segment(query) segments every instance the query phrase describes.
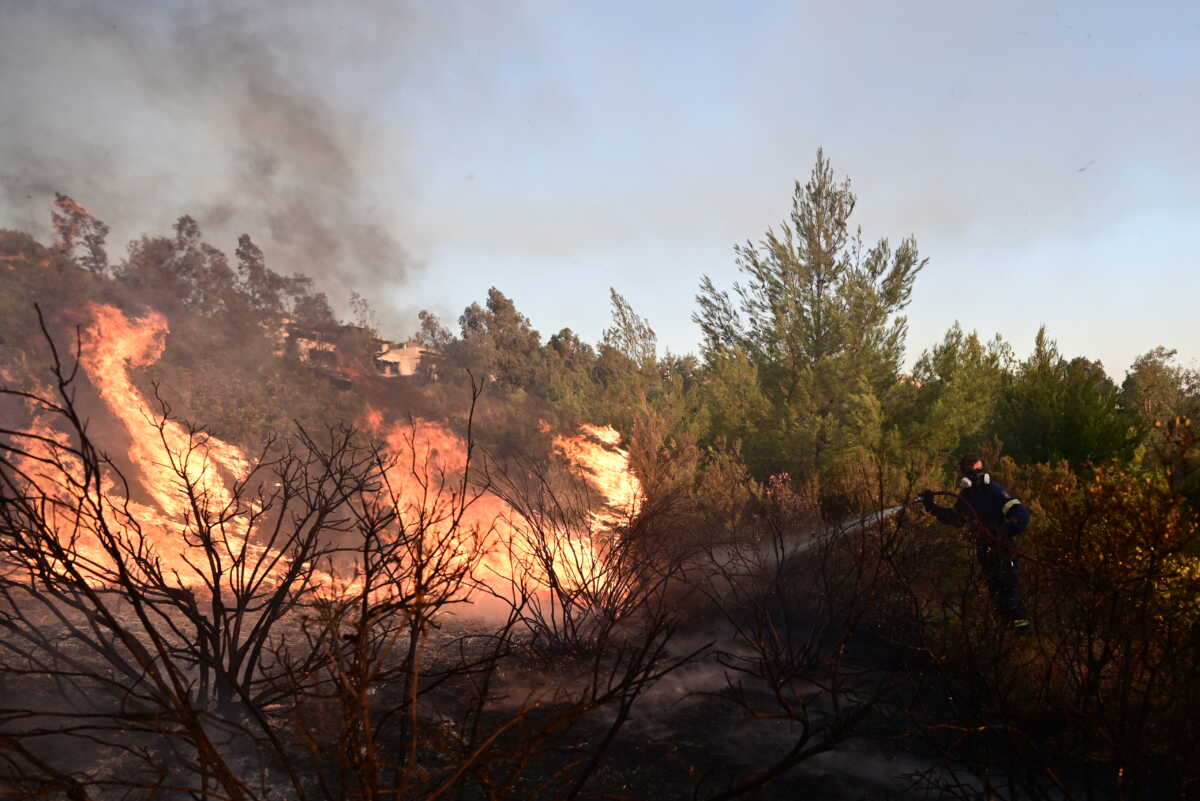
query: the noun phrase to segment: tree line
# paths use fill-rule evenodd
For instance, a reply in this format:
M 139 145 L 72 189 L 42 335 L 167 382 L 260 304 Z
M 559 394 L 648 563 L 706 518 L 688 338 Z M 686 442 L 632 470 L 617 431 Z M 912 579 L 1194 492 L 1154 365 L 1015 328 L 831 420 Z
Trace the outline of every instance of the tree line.
M 1033 352 L 1021 360 L 999 335 L 987 341 L 956 323 L 940 342 L 921 353 L 909 375 L 901 372 L 908 325 L 903 313 L 926 262 L 911 235 L 894 246 L 885 238 L 870 244 L 851 221 L 858 201 L 847 179 L 840 180 L 820 150 L 808 182 L 796 183 L 787 220 L 734 250 L 742 280 L 725 290 L 702 276 L 693 317 L 703 335 L 698 355 L 659 354 L 654 329 L 615 288 L 611 292 L 612 324 L 594 346 L 567 327 L 545 339 L 498 287 L 464 310 L 454 331 L 426 310 L 411 338 L 436 352 L 455 388 L 467 371 L 486 378 L 511 400 L 565 423 L 590 422 L 613 425 L 627 434 L 648 415 L 667 418 L 670 439 L 708 451 L 731 449 L 758 480 L 785 472 L 795 481 L 821 481 L 824 495 L 835 503 L 865 451 L 911 477 L 929 469 L 927 455 L 972 450 L 1000 451 L 1022 464 L 1067 462 L 1076 470 L 1111 459 L 1138 463 L 1162 444 L 1156 422 L 1195 417 L 1200 406 L 1200 372 L 1180 366 L 1173 350 L 1159 346 L 1135 360 L 1118 386 L 1098 361 L 1062 355 L 1044 327 L 1037 335 Z M 19 232 L 3 232 L 4 253 L 11 263 L 44 266 L 16 271 L 20 285 L 3 299 L 6 342 L 33 344 L 29 303 L 65 310 L 85 298 L 107 298 L 163 310 L 176 328 L 156 377 L 169 386 L 219 386 L 179 408 L 211 410 L 246 441 L 281 421 L 247 396 L 232 404 L 221 397 L 233 389 L 226 352 L 240 349 L 255 378 L 235 382 L 304 397 L 272 351 L 281 319 L 310 330 L 344 331 L 327 298 L 306 275 L 275 272 L 248 234 L 239 237 L 233 260 L 204 240 L 196 220 L 181 216 L 168 236 L 144 236 L 130 243 L 125 257 L 112 264 L 106 249 L 107 226 L 69 197 L 58 195 L 52 217 L 56 240 L 48 249 Z M 344 334 L 343 349 L 358 356 L 363 376 L 369 374 L 375 316 L 366 297 L 353 292 L 354 334 Z M 334 392 L 304 415 L 347 413 Z M 1186 459 L 1174 480 L 1195 498 L 1194 464 Z M 452 409 L 455 403 L 447 392 L 439 401 Z

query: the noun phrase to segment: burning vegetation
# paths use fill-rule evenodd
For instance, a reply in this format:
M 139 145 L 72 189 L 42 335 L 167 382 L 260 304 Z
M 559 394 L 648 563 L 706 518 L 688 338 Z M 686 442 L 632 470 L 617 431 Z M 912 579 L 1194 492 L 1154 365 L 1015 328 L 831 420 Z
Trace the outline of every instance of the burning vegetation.
M 748 282 L 731 297 L 704 278 L 696 317 L 706 336 L 703 358 L 658 356 L 654 330 L 613 291 L 613 325 L 594 348 L 566 328 L 545 341 L 500 290 L 464 310 L 455 335 L 427 312 L 405 347 L 381 338 L 361 297 L 352 323 L 341 323 L 308 277 L 276 274 L 247 235 L 230 261 L 184 216 L 169 236 L 140 238 L 117 265 L 106 252 L 106 226 L 65 195 L 56 202 L 52 248 L 18 232 L 0 232 L 0 482 L 0 781 L 10 798 L 413 799 L 904 797 L 1075 799 L 1194 797 L 1200 778 L 1194 710 L 1200 707 L 1200 520 L 1197 515 L 1199 381 L 1162 348 L 1138 360 L 1119 389 L 1088 359 L 1064 360 L 1043 333 L 1027 362 L 956 328 L 902 376 L 903 317 L 921 261 L 914 241 L 864 250 L 846 234 L 854 200 L 821 155 L 781 237 L 738 252 Z M 971 549 L 909 504 L 919 488 L 944 481 L 952 452 L 980 448 L 1035 514 L 1022 543 L 1022 581 L 1034 631 L 1018 636 L 995 614 Z

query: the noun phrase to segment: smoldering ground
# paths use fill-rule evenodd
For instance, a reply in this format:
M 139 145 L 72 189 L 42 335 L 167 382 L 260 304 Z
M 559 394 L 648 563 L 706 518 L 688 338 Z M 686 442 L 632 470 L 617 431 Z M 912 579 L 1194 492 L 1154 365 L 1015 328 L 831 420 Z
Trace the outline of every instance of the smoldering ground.
M 593 791 L 644 797 L 718 796 L 742 784 L 738 797 L 908 798 L 921 796 L 917 779 L 937 786 L 953 778 L 944 764 L 896 747 L 889 737 L 885 713 L 873 714 L 868 722 L 843 732 L 835 721 L 850 705 L 879 702 L 887 677 L 877 670 L 852 667 L 833 680 L 815 663 L 804 669 L 808 675 L 793 674 L 787 658 L 755 646 L 746 627 L 756 601 L 792 606 L 791 615 L 774 608 L 775 634 L 802 650 L 809 645 L 821 648 L 825 630 L 818 616 L 805 615 L 800 608 L 808 594 L 801 589 L 790 601 L 785 587 L 768 590 L 771 574 L 779 572 L 778 558 L 788 562 L 786 583 L 815 581 L 815 551 L 832 538 L 804 538 L 774 551 L 754 546 L 739 554 L 728 548 L 711 551 L 699 559 L 719 559 L 733 571 L 699 594 L 683 592 L 672 605 L 678 624 L 662 655 L 663 661 L 684 660 L 638 693 L 628 710 L 615 703 L 599 708 L 563 735 L 564 748 L 586 749 L 603 740 L 610 725 L 621 725 L 590 787 Z M 502 669 L 494 690 L 511 708 L 530 702 L 551 707 L 588 691 L 592 678 L 587 659 L 572 668 L 572 660 L 526 661 L 519 658 Z M 495 618 L 496 609 L 484 602 L 477 610 L 469 604 L 458 608 L 446 628 L 469 627 L 469 620 Z M 815 746 L 808 755 L 780 771 L 758 789 L 743 786 L 785 761 L 796 745 Z M 734 576 L 755 586 L 732 590 L 727 583 Z M 841 531 L 851 536 L 861 531 L 862 521 L 853 521 Z M 522 627 L 518 640 L 529 644 L 529 632 Z M 729 563 L 739 557 L 746 563 L 739 569 Z M 706 582 L 693 571 L 692 581 Z
M 773 691 L 766 685 L 756 685 L 728 669 L 722 658 L 734 653 L 752 655 L 728 627 L 713 617 L 691 620 L 687 631 L 672 639 L 666 658 L 689 656 L 689 660 L 649 686 L 637 699 L 589 787 L 591 791 L 635 798 L 709 797 L 752 777 L 785 756 L 804 735 L 804 725 L 797 720 L 753 716 L 731 699 L 733 687 L 768 708 Z M 863 731 L 809 757 L 743 798 L 817 797 L 835 799 L 907 798 L 915 777 L 944 781 L 951 775 L 941 763 L 898 749 L 884 737 Z M 493 692 L 502 700 L 495 709 L 513 710 L 525 703 L 550 709 L 589 690 L 586 672 L 570 671 L 563 662 L 551 667 L 523 667 L 519 661 L 501 669 Z M 593 748 L 621 713 L 617 704 L 598 709 L 563 733 L 561 745 L 568 752 Z M 815 683 L 802 688 L 813 703 L 812 718 L 817 724 L 834 713 L 822 688 Z M 469 607 L 460 610 L 464 631 L 472 615 Z

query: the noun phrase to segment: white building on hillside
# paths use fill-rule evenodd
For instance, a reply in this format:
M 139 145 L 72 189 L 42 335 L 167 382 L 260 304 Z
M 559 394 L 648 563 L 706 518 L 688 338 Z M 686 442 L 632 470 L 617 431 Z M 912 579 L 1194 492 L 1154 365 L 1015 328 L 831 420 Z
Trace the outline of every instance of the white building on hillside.
M 374 358 L 375 365 L 380 374 L 389 377 L 411 376 L 417 374 L 423 357 L 436 355 L 435 351 L 430 350 L 414 342 L 392 343 L 386 341 L 381 343 L 381 349 Z

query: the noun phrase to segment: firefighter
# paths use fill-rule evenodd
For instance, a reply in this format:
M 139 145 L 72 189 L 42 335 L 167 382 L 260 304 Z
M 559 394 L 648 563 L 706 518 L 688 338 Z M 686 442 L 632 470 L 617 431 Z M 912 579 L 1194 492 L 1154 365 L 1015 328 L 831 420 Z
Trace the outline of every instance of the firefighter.
M 936 505 L 933 491 L 926 490 L 918 495 L 926 510 L 944 524 L 956 526 L 969 526 L 975 533 L 976 551 L 991 596 L 998 612 L 1015 631 L 1028 631 L 1031 624 L 1021 601 L 1018 582 L 1019 549 L 1015 538 L 1029 526 L 1030 514 L 1029 509 L 989 476 L 980 455 L 964 454 L 959 463 L 960 489 L 955 505 L 949 508 Z

